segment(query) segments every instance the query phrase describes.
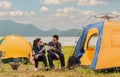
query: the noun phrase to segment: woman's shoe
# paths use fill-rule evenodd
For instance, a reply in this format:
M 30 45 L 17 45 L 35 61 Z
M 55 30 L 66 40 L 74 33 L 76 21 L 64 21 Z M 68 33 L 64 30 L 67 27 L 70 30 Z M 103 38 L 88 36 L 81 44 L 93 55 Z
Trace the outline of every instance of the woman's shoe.
M 38 68 L 35 68 L 34 71 L 38 71 Z

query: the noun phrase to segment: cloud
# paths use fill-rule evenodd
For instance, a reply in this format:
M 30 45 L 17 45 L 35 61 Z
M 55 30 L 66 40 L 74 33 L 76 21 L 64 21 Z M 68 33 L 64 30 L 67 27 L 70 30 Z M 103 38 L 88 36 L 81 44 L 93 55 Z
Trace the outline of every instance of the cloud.
M 0 11 L 0 16 L 9 16 L 13 17 L 18 16 L 31 16 L 35 15 L 35 12 L 34 11 L 28 12 L 17 10 L 13 11 Z
M 41 11 L 45 12 L 50 10 L 50 9 L 44 6 L 42 6 L 41 9 Z
M 37 27 L 41 29 L 47 30 L 51 28 L 55 28 L 63 30 L 75 28 L 81 28 L 81 24 L 82 26 L 83 24 L 86 20 L 87 18 L 95 14 L 96 14 L 96 12 L 89 10 L 83 10 L 73 7 L 65 7 L 67 8 L 63 8 L 57 9 L 55 13 L 51 13 L 43 17 L 42 16 L 40 17 L 36 17 L 38 16 L 31 18 L 33 19 L 29 18 L 27 20 L 21 19 L 23 20 L 17 20 L 18 22 L 25 23 L 29 23 L 33 24 Z
M 112 14 L 116 15 L 120 15 L 120 12 L 116 11 L 113 11 Z
M 16 9 L 13 7 L 12 8 L 12 3 L 4 0 L 0 0 L 0 15 L 1 17 L 6 16 L 6 17 L 9 16 L 13 17 L 18 16 L 31 16 L 35 15 L 35 12 L 33 11 L 27 12 L 29 11 L 23 11 Z M 13 10 L 13 8 L 14 8 L 14 9 Z
M 64 3 L 68 3 L 73 1 L 75 0 L 40 0 L 40 2 L 42 2 L 47 5 L 52 5 L 50 4 L 57 5 Z
M 78 0 L 78 5 L 83 5 L 87 6 L 92 5 L 92 6 L 99 5 L 105 5 L 106 3 L 106 1 L 100 0 Z
M 82 17 L 80 16 L 84 17 L 85 15 L 85 17 L 90 15 L 94 15 L 97 14 L 93 11 L 89 10 L 82 10 L 72 7 L 66 7 L 68 8 L 58 9 L 56 14 L 52 14 L 48 16 L 52 17 L 50 16 L 55 17 L 66 17 L 72 19 L 76 18 L 77 17 Z
M 89 10 L 81 10 L 77 8 L 73 7 L 67 7 L 65 8 L 59 9 L 58 8 L 57 13 L 53 14 L 50 14 L 48 17 L 47 23 L 48 22 L 52 22 L 50 23 L 54 22 L 53 23 L 57 22 L 57 25 L 59 23 L 63 23 L 64 21 L 65 24 L 69 24 L 73 25 L 77 24 L 77 25 L 82 23 L 86 21 L 85 20 L 89 17 L 98 14 L 96 12 Z
M 12 7 L 12 3 L 7 1 L 1 0 L 0 3 L 0 10 L 10 10 Z
M 33 11 L 29 12 L 19 11 L 20 10 L 16 11 L 12 11 L 8 14 L 11 16 L 33 16 L 35 13 Z
M 0 11 L 0 16 L 5 16 L 9 14 L 9 12 L 4 11 Z

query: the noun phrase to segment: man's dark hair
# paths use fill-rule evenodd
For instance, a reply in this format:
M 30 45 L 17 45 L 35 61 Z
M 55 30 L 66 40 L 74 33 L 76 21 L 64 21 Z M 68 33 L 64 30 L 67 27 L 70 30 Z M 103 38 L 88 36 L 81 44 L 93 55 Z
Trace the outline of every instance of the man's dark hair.
M 59 37 L 58 35 L 57 35 L 53 35 L 53 38 L 56 38 L 58 41 Z

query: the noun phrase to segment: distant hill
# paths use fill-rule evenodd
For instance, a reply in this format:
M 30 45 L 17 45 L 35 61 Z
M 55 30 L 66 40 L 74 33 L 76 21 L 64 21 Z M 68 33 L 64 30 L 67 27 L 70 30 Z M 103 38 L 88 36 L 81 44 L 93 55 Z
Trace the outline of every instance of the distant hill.
M 36 36 L 47 37 L 48 35 L 48 37 L 53 35 L 54 34 L 58 34 L 60 36 L 71 37 L 78 36 L 78 33 L 81 31 L 78 29 L 72 29 L 65 31 L 61 31 L 54 28 L 51 29 L 47 31 L 41 30 L 34 26 L 35 25 L 29 24 L 25 24 L 17 23 L 13 21 L 9 20 L 4 20 L 0 21 L 0 36 L 10 35 L 11 34 L 15 34 L 23 36 Z
M 62 31 L 58 34 L 61 36 L 72 37 L 79 36 L 80 34 L 80 30 L 78 29 L 71 29 L 66 31 Z

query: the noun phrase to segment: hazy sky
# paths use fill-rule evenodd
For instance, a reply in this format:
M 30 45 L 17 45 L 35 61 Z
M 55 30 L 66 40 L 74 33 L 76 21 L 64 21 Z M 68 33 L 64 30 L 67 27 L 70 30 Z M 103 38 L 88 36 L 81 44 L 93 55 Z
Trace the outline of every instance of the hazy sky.
M 102 13 L 110 13 L 120 15 L 120 0 L 0 0 L 0 20 L 14 20 L 16 22 L 28 24 L 32 24 L 37 27 L 41 29 L 46 30 L 53 28 L 58 28 L 56 29 L 64 30 L 74 28 L 80 28 L 81 24 L 86 20 L 86 18 L 90 17 L 90 16 Z

